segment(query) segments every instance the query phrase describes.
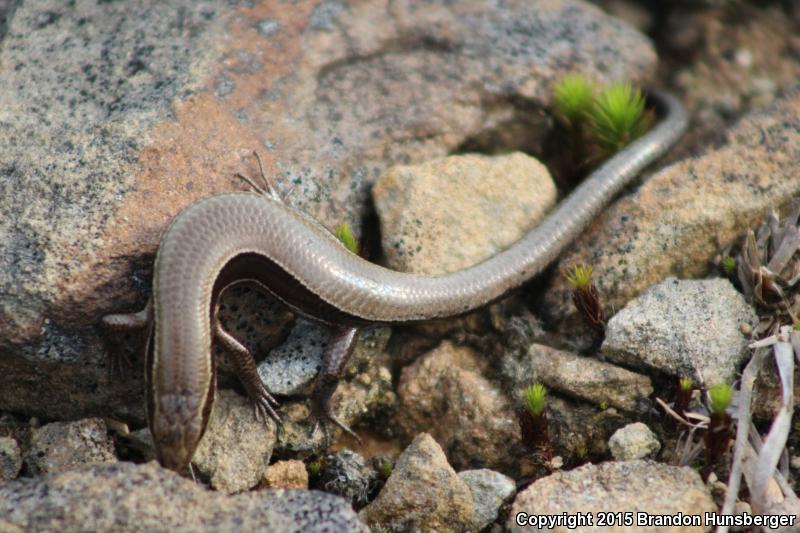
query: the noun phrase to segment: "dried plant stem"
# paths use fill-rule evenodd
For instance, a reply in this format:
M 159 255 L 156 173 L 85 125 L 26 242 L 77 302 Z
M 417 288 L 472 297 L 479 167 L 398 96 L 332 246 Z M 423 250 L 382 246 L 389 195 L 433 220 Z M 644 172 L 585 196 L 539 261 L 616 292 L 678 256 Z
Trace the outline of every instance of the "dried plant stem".
M 743 372 L 738 399 L 738 413 L 736 438 L 734 448 L 734 454 L 731 471 L 729 477 L 725 500 L 720 514 L 733 514 L 734 506 L 738 496 L 741 481 L 743 460 L 748 440 L 748 432 L 751 421 L 751 408 L 753 385 L 767 354 L 767 350 L 757 349 Z M 716 533 L 727 533 L 729 526 L 720 526 Z
M 725 499 L 721 512 L 725 514 L 732 514 L 738 495 L 743 473 L 750 490 L 750 503 L 754 513 L 767 514 L 779 512 L 800 514 L 800 502 L 778 467 L 785 450 L 786 443 L 791 426 L 791 418 L 793 410 L 793 378 L 795 357 L 799 355 L 800 341 L 790 326 L 782 326 L 778 334 L 751 344 L 755 352 L 743 373 L 739 397 L 738 426 L 732 466 Z M 782 393 L 782 405 L 763 443 L 757 429 L 752 425 L 751 414 L 752 392 L 754 383 L 769 353 L 768 347 L 772 347 L 780 377 Z M 716 532 L 726 533 L 729 529 L 722 525 Z

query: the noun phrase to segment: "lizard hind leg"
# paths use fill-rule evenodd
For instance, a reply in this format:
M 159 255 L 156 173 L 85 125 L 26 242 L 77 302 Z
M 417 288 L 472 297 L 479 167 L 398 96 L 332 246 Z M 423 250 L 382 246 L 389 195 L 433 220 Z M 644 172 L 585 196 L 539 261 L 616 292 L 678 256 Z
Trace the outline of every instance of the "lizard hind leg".
M 265 188 L 261 187 L 248 177 L 238 172 L 236 176 L 244 181 L 253 188 L 255 192 L 271 198 L 277 201 L 291 205 L 289 201 L 290 197 L 294 191 L 294 186 L 288 192 L 282 196 L 266 175 L 262 158 L 258 152 L 254 150 L 253 153 L 258 163 L 259 173 L 262 180 L 264 182 Z
M 326 446 L 330 446 L 330 423 L 334 424 L 356 440 L 361 446 L 362 440 L 351 428 L 334 415 L 332 399 L 342 375 L 344 368 L 352 353 L 359 329 L 352 327 L 341 327 L 334 334 L 323 355 L 323 362 L 311 398 L 312 414 L 316 420 L 311 435 L 313 436 L 321 426 L 324 433 Z

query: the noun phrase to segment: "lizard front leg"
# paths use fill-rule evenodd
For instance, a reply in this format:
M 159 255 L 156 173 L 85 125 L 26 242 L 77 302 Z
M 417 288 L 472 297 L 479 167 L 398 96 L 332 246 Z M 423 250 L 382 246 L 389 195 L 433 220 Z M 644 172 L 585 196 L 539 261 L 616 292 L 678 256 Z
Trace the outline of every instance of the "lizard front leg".
M 271 395 L 264 385 L 258 374 L 255 361 L 249 350 L 223 328 L 218 318 L 215 318 L 213 328 L 215 336 L 228 351 L 231 355 L 236 373 L 240 381 L 247 391 L 248 396 L 254 407 L 256 418 L 265 421 L 267 416 L 271 418 L 280 426 L 282 420 L 273 407 L 279 404 Z

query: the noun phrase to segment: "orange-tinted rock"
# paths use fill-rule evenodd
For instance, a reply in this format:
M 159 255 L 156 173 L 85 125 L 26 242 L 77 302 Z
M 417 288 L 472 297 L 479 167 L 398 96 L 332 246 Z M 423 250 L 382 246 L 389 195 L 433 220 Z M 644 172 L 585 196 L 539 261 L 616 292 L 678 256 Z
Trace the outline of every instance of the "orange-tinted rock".
M 153 6 L 115 2 L 66 6 L 28 1 L 9 11 L 0 77 L 0 325 L 0 408 L 52 417 L 109 414 L 142 420 L 139 370 L 126 382 L 106 378 L 105 353 L 93 327 L 104 313 L 136 310 L 149 297 L 152 259 L 162 230 L 171 218 L 194 200 L 214 193 L 248 188 L 233 175 L 238 171 L 255 177 L 254 148 L 263 156 L 267 172 L 284 190 L 294 186 L 292 201 L 330 226 L 347 219 L 355 224 L 363 209 L 369 185 L 391 164 L 414 163 L 445 154 L 515 118 L 522 110 L 545 106 L 552 80 L 566 71 L 581 70 L 600 79 L 644 80 L 654 71 L 654 53 L 647 39 L 594 7 L 575 0 L 517 1 L 491 7 L 471 0 L 450 5 L 414 2 L 267 1 L 236 5 L 204 1 L 174 0 Z

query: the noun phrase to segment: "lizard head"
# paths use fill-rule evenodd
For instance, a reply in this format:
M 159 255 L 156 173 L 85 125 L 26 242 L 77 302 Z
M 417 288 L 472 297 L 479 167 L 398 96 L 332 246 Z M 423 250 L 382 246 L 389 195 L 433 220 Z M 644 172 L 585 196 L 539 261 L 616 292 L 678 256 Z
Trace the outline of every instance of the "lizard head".
M 188 386 L 180 387 L 163 376 L 157 376 L 156 363 L 159 355 L 155 349 L 155 329 L 151 327 L 146 352 L 146 376 L 147 417 L 155 448 L 157 458 L 162 466 L 178 472 L 182 471 L 188 466 L 197 447 L 205 431 L 212 411 L 216 385 L 216 374 L 213 364 L 210 379 L 205 389 Z
M 164 467 L 177 471 L 182 471 L 189 463 L 205 431 L 207 420 L 205 413 L 201 413 L 198 398 L 187 391 L 178 393 L 162 394 L 157 397 L 157 416 L 150 417 L 150 428 L 154 440 L 157 458 Z

